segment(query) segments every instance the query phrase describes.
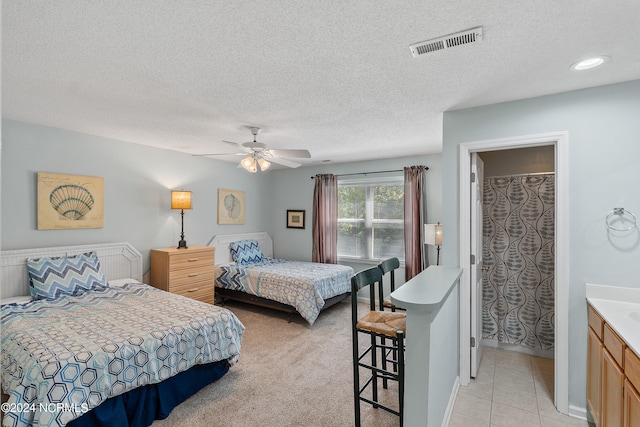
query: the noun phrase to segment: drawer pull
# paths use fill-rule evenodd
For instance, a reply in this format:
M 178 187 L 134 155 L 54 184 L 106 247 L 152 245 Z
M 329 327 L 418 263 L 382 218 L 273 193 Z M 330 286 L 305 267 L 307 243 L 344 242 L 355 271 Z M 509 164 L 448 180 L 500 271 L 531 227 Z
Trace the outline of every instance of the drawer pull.
M 192 273 L 187 275 L 189 276 L 187 277 L 195 277 L 199 275 L 199 273 Z
M 188 291 L 189 293 L 198 291 L 200 289 L 198 288 L 192 288 L 194 289 L 189 289 Z
M 188 262 L 195 262 L 199 260 L 199 258 L 192 258 L 188 259 Z

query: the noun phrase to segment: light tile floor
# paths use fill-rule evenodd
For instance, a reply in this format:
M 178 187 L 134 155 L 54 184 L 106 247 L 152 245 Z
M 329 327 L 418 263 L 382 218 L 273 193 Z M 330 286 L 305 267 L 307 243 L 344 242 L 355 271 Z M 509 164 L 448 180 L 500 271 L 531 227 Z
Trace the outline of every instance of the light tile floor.
M 469 386 L 459 388 L 453 412 L 448 427 L 565 427 L 574 426 L 589 427 L 586 421 L 563 415 L 556 410 L 553 404 L 554 376 L 554 364 L 552 360 L 509 351 L 484 348 L 480 369 L 476 379 L 472 379 Z

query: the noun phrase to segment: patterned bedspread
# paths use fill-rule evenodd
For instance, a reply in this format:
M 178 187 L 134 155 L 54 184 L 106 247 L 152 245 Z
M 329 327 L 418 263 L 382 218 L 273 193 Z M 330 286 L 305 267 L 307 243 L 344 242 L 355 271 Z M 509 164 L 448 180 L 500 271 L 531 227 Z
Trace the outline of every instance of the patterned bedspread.
M 78 296 L 68 296 L 53 300 L 37 300 L 24 305 L 5 305 L 1 312 L 2 339 L 1 344 L 2 388 L 10 396 L 3 409 L 10 408 L 3 420 L 3 426 L 62 426 L 101 404 L 104 400 L 143 385 L 160 382 L 197 364 L 203 364 L 227 359 L 233 365 L 238 359 L 244 327 L 234 314 L 228 310 L 162 291 L 147 285 L 131 283 L 122 287 L 89 292 Z
M 354 273 L 353 267 L 331 264 L 301 262 L 267 258 L 265 261 L 246 265 L 236 264 L 217 266 L 216 281 L 216 286 L 229 289 L 238 290 L 293 306 L 310 324 L 314 323 L 325 303 L 325 299 L 351 291 L 350 280 Z

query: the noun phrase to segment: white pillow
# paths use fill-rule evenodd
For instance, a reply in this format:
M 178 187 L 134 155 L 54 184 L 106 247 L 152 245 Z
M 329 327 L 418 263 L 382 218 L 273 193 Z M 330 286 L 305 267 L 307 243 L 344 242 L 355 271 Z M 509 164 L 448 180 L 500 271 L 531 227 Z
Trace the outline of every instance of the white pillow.
M 28 296 L 22 296 L 12 297 L 0 299 L 0 305 L 6 305 L 14 303 L 21 305 L 32 301 L 32 297 L 30 295 Z
M 140 282 L 134 279 L 128 278 L 124 278 L 126 279 L 119 279 L 109 280 L 108 283 L 109 287 L 122 287 L 127 284 L 130 283 L 140 283 Z

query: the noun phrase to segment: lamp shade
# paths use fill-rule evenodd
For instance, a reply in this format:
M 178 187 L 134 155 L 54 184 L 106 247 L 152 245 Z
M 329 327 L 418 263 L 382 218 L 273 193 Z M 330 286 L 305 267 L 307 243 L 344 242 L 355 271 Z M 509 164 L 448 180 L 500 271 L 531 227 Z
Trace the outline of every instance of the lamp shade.
M 171 191 L 171 209 L 191 209 L 191 199 L 192 191 L 185 191 L 179 190 L 181 191 Z
M 246 170 L 253 173 L 257 172 L 256 160 L 251 156 L 248 156 L 241 160 L 241 166 Z
M 434 245 L 442 245 L 442 225 L 439 223 L 435 224 L 424 224 L 425 244 Z
M 258 159 L 258 161 L 261 171 L 265 171 L 270 167 L 271 163 L 265 159 L 263 158 Z

